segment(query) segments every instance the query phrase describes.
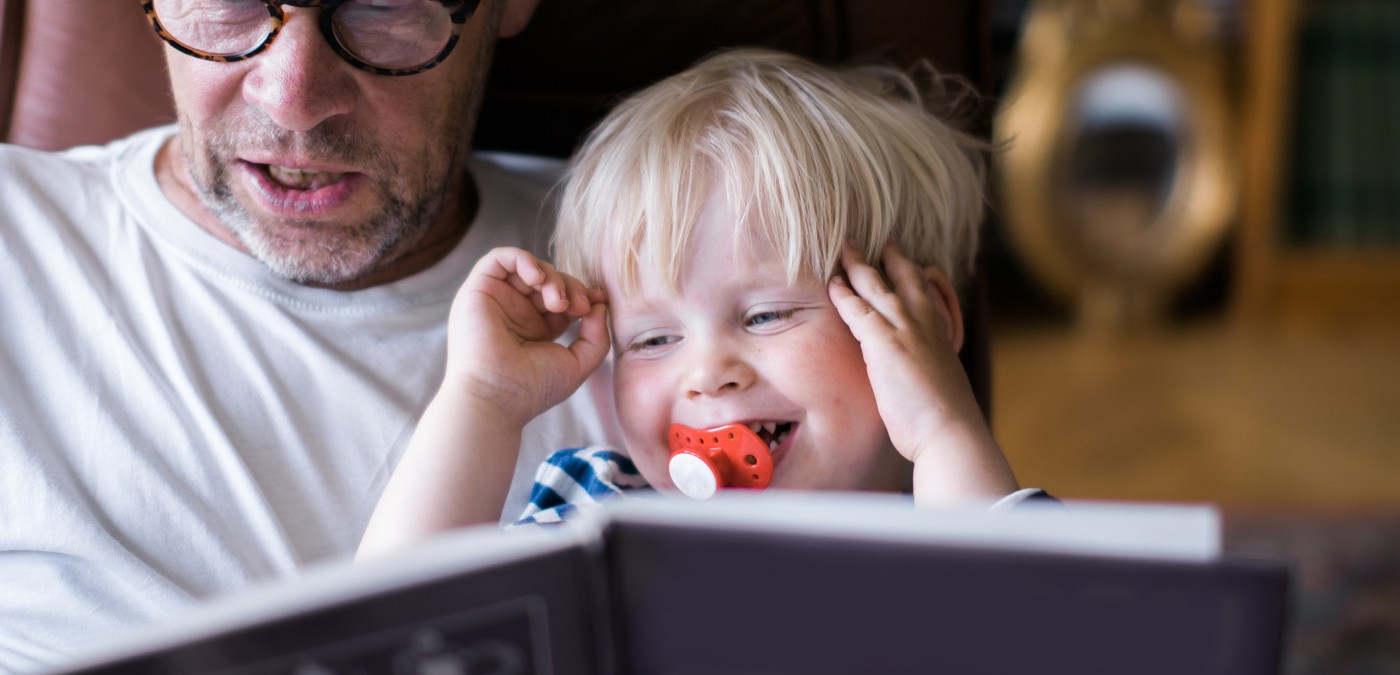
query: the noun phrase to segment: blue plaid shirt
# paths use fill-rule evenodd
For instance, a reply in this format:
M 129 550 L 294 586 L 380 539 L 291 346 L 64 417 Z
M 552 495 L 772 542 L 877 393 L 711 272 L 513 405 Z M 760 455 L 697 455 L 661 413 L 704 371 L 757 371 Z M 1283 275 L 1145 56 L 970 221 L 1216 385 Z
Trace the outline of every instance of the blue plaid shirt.
M 652 491 L 628 456 L 613 448 L 601 446 L 559 450 L 549 456 L 537 471 L 529 502 L 520 519 L 511 527 L 558 523 L 570 517 L 581 508 L 595 505 L 606 499 L 621 497 L 632 491 Z

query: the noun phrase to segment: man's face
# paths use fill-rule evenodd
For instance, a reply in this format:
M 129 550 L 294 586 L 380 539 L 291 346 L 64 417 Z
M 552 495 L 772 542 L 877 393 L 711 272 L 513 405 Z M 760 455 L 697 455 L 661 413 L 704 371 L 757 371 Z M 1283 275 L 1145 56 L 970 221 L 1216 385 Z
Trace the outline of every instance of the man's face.
M 354 68 L 335 53 L 317 28 L 317 9 L 285 7 L 286 21 L 274 44 L 252 59 L 231 63 L 206 62 L 166 49 L 180 126 L 173 178 L 197 194 L 204 212 L 191 214 L 208 230 L 260 259 L 280 276 L 301 282 L 334 286 L 365 278 L 425 243 L 465 228 L 466 214 L 456 213 L 484 78 L 495 37 L 495 3 L 486 2 L 468 22 L 457 47 L 443 63 L 423 73 L 401 77 L 381 76 Z

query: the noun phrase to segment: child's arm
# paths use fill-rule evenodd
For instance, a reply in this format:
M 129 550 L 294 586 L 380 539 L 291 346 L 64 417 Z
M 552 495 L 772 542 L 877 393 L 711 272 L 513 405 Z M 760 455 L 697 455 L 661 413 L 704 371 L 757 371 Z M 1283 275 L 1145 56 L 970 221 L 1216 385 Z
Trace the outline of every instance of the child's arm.
M 838 276 L 832 279 L 828 288 L 834 305 L 861 345 L 878 408 L 896 449 L 914 464 L 913 486 L 916 504 L 929 505 L 969 499 L 999 499 L 1017 490 L 1016 478 L 983 417 L 956 353 L 962 342 L 961 314 L 956 294 L 946 276 L 935 267 L 919 268 L 891 244 L 883 254 L 884 268 L 894 289 L 848 245 L 841 259 L 850 285 Z
M 442 385 L 425 412 L 371 518 L 358 553 L 360 557 L 399 547 L 430 532 L 476 523 L 495 522 L 499 517 L 517 461 L 523 426 L 533 418 L 567 398 L 603 360 L 609 348 L 603 295 L 524 251 L 504 248 L 491 251 L 477 263 L 455 298 L 449 320 L 447 368 Z M 575 319 L 581 318 L 577 340 L 567 347 L 554 342 Z

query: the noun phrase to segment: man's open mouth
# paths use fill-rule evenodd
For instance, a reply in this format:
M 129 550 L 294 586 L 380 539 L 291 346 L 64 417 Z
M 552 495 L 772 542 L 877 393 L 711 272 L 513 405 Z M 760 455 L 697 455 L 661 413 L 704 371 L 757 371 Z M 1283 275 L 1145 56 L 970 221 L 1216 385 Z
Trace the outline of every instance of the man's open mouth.
M 285 167 L 274 165 L 258 165 L 267 177 L 285 189 L 305 191 L 314 191 L 343 181 L 347 174 Z

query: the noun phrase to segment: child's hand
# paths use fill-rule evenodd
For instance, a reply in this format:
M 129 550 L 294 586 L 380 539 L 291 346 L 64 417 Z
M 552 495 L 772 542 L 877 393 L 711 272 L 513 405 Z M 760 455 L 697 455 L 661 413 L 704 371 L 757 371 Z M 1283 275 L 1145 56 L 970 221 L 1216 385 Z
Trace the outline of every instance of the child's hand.
M 482 257 L 456 295 L 449 320 L 447 371 L 442 386 L 426 409 L 369 522 L 358 555 L 363 557 L 396 549 L 433 531 L 497 520 L 507 495 L 519 451 L 523 427 L 533 418 L 568 397 L 603 360 L 609 347 L 603 295 L 520 249 L 497 248 Z M 554 342 L 574 320 L 581 318 L 578 338 L 567 347 Z
M 579 280 L 557 271 L 553 266 L 518 248 L 497 248 L 479 260 L 458 293 L 451 312 L 446 387 L 454 384 L 465 389 L 459 392 L 496 407 L 512 422 L 524 423 L 569 397 L 604 360 L 610 345 L 606 326 L 605 295 L 599 289 L 586 289 Z M 555 342 L 575 319 L 581 319 L 577 339 L 566 347 Z
M 923 505 L 969 498 L 1001 498 L 1018 487 L 1010 468 L 984 420 L 957 355 L 962 341 L 961 315 L 956 294 L 946 276 L 935 267 L 919 268 L 891 244 L 883 253 L 884 268 L 894 288 L 890 289 L 878 273 L 848 244 L 841 258 L 850 286 L 839 275 L 831 280 L 828 291 L 836 308 L 861 345 L 878 408 L 895 448 L 914 464 L 915 500 Z

